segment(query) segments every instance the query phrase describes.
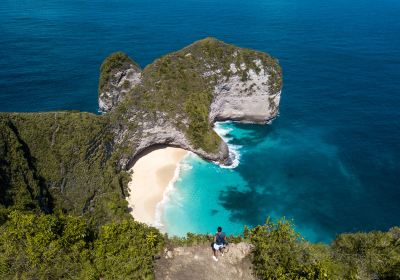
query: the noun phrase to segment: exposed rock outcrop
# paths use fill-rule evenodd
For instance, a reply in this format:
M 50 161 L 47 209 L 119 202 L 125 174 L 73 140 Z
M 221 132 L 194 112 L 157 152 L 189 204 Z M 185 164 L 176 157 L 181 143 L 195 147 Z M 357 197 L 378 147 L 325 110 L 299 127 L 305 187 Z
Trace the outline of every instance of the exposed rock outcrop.
M 229 251 L 223 256 L 219 257 L 219 261 L 215 262 L 212 258 L 212 251 L 210 247 L 206 245 L 198 246 L 172 248 L 165 251 L 164 255 L 156 262 L 155 269 L 155 278 L 161 280 L 184 280 L 188 279 L 205 280 L 212 280 L 216 279 L 223 280 L 239 279 L 246 280 L 250 280 L 257 279 L 253 276 L 251 268 L 252 266 L 250 257 L 251 245 L 243 242 L 236 244 L 229 244 Z
M 122 100 L 127 93 L 141 81 L 141 68 L 126 55 L 120 52 L 118 52 L 109 56 L 103 63 L 101 67 L 101 73 L 99 85 L 99 111 L 104 112 L 108 112 Z
M 265 53 L 236 47 L 211 38 L 207 38 L 196 42 L 181 50 L 158 59 L 141 71 L 133 61 L 126 55 L 119 53 L 112 55 L 103 62 L 99 91 L 99 103 L 102 111 L 112 111 L 112 118 L 119 120 L 114 128 L 116 146 L 128 148 L 129 152 L 124 152 L 120 158 L 120 166 L 125 169 L 130 167 L 137 156 L 146 149 L 155 145 L 168 145 L 180 147 L 194 152 L 206 159 L 226 164 L 230 163 L 228 146 L 212 129 L 214 122 L 228 120 L 253 123 L 265 123 L 277 116 L 282 85 L 281 70 L 277 61 Z
M 204 151 L 203 149 L 194 147 L 190 142 L 184 132 L 172 124 L 164 114 L 159 112 L 154 116 L 149 116 L 144 112 L 139 112 L 141 121 L 134 117 L 128 121 L 130 124 L 139 126 L 135 130 L 123 129 L 116 131 L 117 138 L 116 139 L 117 145 L 126 145 L 130 147 L 133 152 L 120 160 L 120 166 L 124 169 L 130 169 L 138 156 L 152 146 L 165 145 L 183 148 L 184 149 L 195 153 L 208 160 L 229 164 L 229 150 L 227 145 L 224 141 L 220 141 L 217 151 L 213 153 Z
M 247 80 L 243 81 L 237 74 L 237 70 L 235 64 L 230 64 L 230 72 L 233 74 L 227 79 L 221 79 L 214 88 L 214 98 L 210 108 L 210 122 L 230 120 L 253 123 L 265 123 L 276 117 L 278 113 L 281 91 L 276 92 L 272 92 L 269 86 L 269 79 L 268 70 L 263 67 L 260 60 L 256 60 L 255 64 L 261 68 L 258 73 L 252 69 L 249 70 Z

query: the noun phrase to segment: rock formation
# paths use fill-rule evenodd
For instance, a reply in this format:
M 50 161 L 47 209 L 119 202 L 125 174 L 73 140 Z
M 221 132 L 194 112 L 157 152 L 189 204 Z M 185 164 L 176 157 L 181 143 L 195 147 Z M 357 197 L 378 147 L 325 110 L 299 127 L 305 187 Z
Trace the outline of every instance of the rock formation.
M 108 57 L 108 59 L 102 64 L 101 69 L 102 76 L 99 85 L 99 111 L 103 112 L 107 112 L 122 100 L 126 93 L 128 93 L 130 89 L 140 83 L 141 77 L 141 70 L 139 66 L 131 60 L 124 54 L 120 52 L 116 52 Z
M 226 79 L 221 79 L 214 88 L 214 98 L 211 105 L 210 122 L 229 120 L 252 123 L 265 123 L 271 120 L 277 116 L 278 112 L 281 91 L 273 92 L 269 87 L 269 80 L 268 69 L 264 69 L 260 60 L 255 60 L 255 64 L 261 68 L 257 74 L 254 69 L 249 69 L 248 74 L 248 79 L 243 82 L 237 73 L 235 64 L 230 64 L 230 72 L 234 75 Z M 240 67 L 246 67 L 243 63 Z
M 222 163 L 229 164 L 229 153 L 227 145 L 212 130 L 214 122 L 228 120 L 253 123 L 265 123 L 277 117 L 281 90 L 281 72 L 277 61 L 264 53 L 232 46 L 212 38 L 205 38 L 177 52 L 164 56 L 145 68 L 141 74 L 135 63 L 125 55 L 119 53 L 122 61 L 110 71 L 112 77 L 99 88 L 99 103 L 102 111 L 112 111 L 115 107 L 114 115 L 123 116 L 124 122 L 115 130 L 117 143 L 130 147 L 131 153 L 122 155 L 120 162 L 122 168 L 130 167 L 135 157 L 147 148 L 156 145 L 168 145 L 180 147 L 194 152 L 204 158 Z M 102 65 L 108 65 L 117 57 L 113 53 Z M 125 83 L 130 85 L 129 90 L 120 86 Z M 151 99 L 145 103 L 136 101 L 139 99 Z M 130 73 L 131 80 L 123 80 L 129 75 L 123 73 Z M 131 124 L 136 126 L 135 130 L 130 129 Z M 124 111 L 121 115 L 121 106 Z M 104 70 L 102 66 L 102 78 Z
M 188 247 L 181 247 L 166 249 L 162 257 L 156 261 L 155 272 L 156 279 L 173 280 L 184 280 L 188 279 L 207 280 L 219 279 L 222 280 L 240 279 L 245 280 L 251 280 L 256 279 L 252 273 L 252 267 L 250 254 L 251 250 L 251 245 L 243 242 L 236 244 L 229 244 L 229 250 L 224 256 L 220 256 L 217 263 L 212 258 L 212 251 L 209 245 L 200 245 Z

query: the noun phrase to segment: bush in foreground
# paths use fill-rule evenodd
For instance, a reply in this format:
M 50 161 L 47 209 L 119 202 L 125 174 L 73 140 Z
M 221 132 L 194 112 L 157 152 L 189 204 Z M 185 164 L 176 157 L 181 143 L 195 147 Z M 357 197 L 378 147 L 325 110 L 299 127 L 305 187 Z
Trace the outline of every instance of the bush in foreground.
M 258 279 L 274 279 L 278 280 L 297 279 L 400 279 L 400 228 L 394 228 L 387 232 L 353 233 L 339 235 L 330 246 L 323 244 L 312 244 L 304 240 L 295 230 L 291 222 L 284 219 L 279 220 L 275 223 L 268 219 L 265 224 L 251 229 L 245 228 L 245 237 L 255 246 L 252 253 L 254 274 Z
M 87 221 L 83 218 L 66 215 L 38 215 L 13 211 L 9 216 L 9 219 L 0 228 L 0 279 L 59 279 L 63 278 L 70 279 L 153 279 L 153 256 L 157 254 L 163 246 L 163 239 L 157 230 L 131 220 L 125 220 L 119 223 L 112 223 L 102 226 L 98 231 L 87 226 Z

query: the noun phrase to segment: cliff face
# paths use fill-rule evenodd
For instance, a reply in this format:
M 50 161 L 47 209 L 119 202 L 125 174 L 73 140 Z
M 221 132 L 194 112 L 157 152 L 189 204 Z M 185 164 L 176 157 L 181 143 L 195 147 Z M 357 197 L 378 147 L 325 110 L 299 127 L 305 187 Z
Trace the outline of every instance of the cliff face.
M 125 54 L 120 52 L 117 52 L 110 55 L 101 66 L 101 75 L 99 83 L 99 110 L 102 112 L 108 112 L 117 104 L 122 100 L 126 93 L 128 93 L 130 89 L 140 83 L 141 77 L 141 68 L 135 63 Z
M 130 167 L 135 157 L 148 147 L 155 145 L 173 145 L 192 151 L 206 159 L 229 164 L 229 153 L 227 145 L 212 129 L 215 121 L 229 120 L 254 123 L 265 123 L 277 116 L 278 112 L 282 81 L 280 67 L 276 60 L 264 53 L 232 46 L 212 38 L 206 38 L 174 53 L 164 56 L 150 64 L 140 74 L 132 61 L 128 70 L 125 63 L 121 63 L 112 70 L 116 78 L 105 84 L 105 89 L 114 88 L 112 95 L 106 90 L 99 90 L 99 104 L 107 104 L 107 109 L 114 118 L 119 120 L 115 129 L 116 141 L 120 146 L 126 147 L 129 152 L 121 154 L 120 165 L 124 168 Z M 124 71 L 136 72 L 137 79 L 130 83 L 130 89 L 118 92 L 119 78 Z M 118 102 L 109 102 L 109 96 L 113 96 L 112 100 L 118 100 Z M 113 54 L 104 63 L 113 59 Z
M 252 69 L 249 70 L 247 80 L 243 81 L 241 77 L 237 73 L 237 69 L 233 62 L 230 66 L 230 71 L 233 75 L 227 79 L 221 79 L 214 88 L 214 99 L 211 105 L 210 118 L 210 122 L 229 120 L 253 123 L 265 123 L 276 117 L 278 113 L 281 90 L 275 92 L 270 89 L 269 83 L 270 77 L 268 69 L 263 68 L 260 60 L 255 60 L 254 63 L 261 68 L 258 73 Z M 243 63 L 240 67 L 246 67 Z

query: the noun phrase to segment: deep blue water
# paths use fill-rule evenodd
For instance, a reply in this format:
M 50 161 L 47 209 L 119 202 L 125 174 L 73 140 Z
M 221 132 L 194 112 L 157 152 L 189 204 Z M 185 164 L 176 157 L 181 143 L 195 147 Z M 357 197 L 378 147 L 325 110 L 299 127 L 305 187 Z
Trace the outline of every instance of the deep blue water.
M 213 212 L 191 213 L 192 217 L 210 217 L 210 228 L 196 226 L 198 231 L 213 231 L 216 221 L 211 217 L 219 217 L 221 225 L 228 224 L 231 231 L 240 230 L 243 224 L 253 225 L 264 221 L 266 216 L 293 218 L 297 226 L 306 237 L 314 241 L 329 241 L 337 232 L 376 229 L 385 230 L 400 223 L 400 50 L 400 2 L 396 0 L 310 0 L 306 1 L 294 0 L 172 0 L 168 1 L 134 0 L 58 0 L 1 0 L 0 5 L 0 111 L 42 111 L 72 109 L 96 112 L 98 69 L 103 59 L 112 51 L 123 50 L 143 66 L 163 54 L 181 48 L 195 40 L 208 36 L 214 36 L 227 42 L 268 52 L 279 59 L 283 68 L 284 82 L 279 118 L 270 126 L 233 125 L 231 144 L 241 145 L 241 163 L 236 169 L 220 171 L 216 165 L 214 175 L 221 187 L 208 189 L 215 196 Z M 218 172 L 227 172 L 237 178 L 234 185 L 228 178 L 225 182 Z M 195 166 L 183 175 L 181 184 L 197 171 Z

